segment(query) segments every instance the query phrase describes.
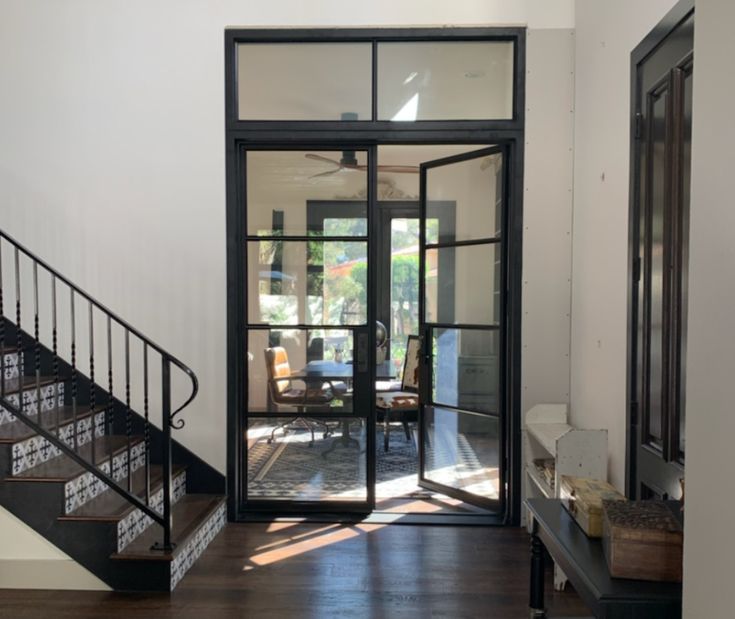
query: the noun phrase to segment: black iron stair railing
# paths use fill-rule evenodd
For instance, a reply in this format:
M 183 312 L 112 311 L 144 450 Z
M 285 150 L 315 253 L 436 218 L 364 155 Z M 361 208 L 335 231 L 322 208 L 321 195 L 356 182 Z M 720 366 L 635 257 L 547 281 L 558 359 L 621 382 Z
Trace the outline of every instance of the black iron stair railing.
M 162 539 L 153 547 L 168 552 L 172 550 L 172 429 L 181 429 L 185 421 L 177 416 L 198 394 L 198 379 L 189 367 L 141 333 L 1 230 L 0 231 L 0 400 L 3 407 L 28 427 L 164 528 Z M 123 394 L 124 417 L 117 427 L 123 427 L 126 436 L 127 480 L 124 485 L 114 478 L 112 441 L 110 441 L 109 475 L 97 465 L 102 454 L 96 454 L 96 414 L 104 413 L 104 434 L 112 434 L 115 424 L 115 409 L 113 356 L 113 325 L 122 330 L 124 362 L 122 373 L 124 384 Z M 144 487 L 142 496 L 138 496 L 133 485 L 133 446 L 131 338 L 137 339 L 142 345 L 142 382 Z M 149 360 L 151 353 L 160 356 L 160 421 L 163 438 L 157 459 L 163 470 L 161 511 L 152 504 L 151 489 L 151 402 Z M 86 305 L 88 325 L 86 347 L 89 351 L 88 368 L 89 388 L 87 404 L 91 419 L 90 457 L 86 458 L 80 451 L 78 416 L 81 403 L 77 309 L 79 300 Z M 12 273 L 16 338 L 13 345 L 19 356 L 19 371 L 17 380 L 18 406 L 8 400 L 8 382 L 14 379 L 6 378 L 6 342 L 5 305 L 8 295 L 3 285 L 6 280 L 3 260 L 4 240 L 13 265 L 7 270 Z M 50 334 L 47 348 L 51 351 L 51 370 L 56 411 L 49 416 L 56 421 L 44 428 L 41 397 L 42 353 L 41 316 L 50 313 Z M 95 317 L 99 312 L 103 317 L 106 327 L 107 389 L 95 384 Z M 61 365 L 70 367 L 69 376 L 64 378 L 69 385 L 73 430 L 65 442 L 61 435 L 61 422 L 59 414 L 58 385 L 61 380 Z M 172 412 L 171 365 L 179 369 L 191 381 L 191 391 L 183 403 Z M 20 353 L 32 355 L 32 382 L 30 389 L 35 391 L 37 415 L 35 419 L 24 396 L 24 372 L 20 365 Z M 24 345 L 22 295 L 29 283 L 32 288 L 33 306 L 32 345 Z M 60 327 L 57 289 L 60 284 L 68 288 L 68 304 L 69 330 L 65 333 Z M 42 297 L 39 293 L 39 268 L 49 279 L 47 312 L 41 312 Z M 69 355 L 66 359 L 58 352 L 62 334 L 69 339 Z M 96 393 L 99 389 L 106 392 L 105 402 L 99 402 Z M 23 277 L 27 264 L 31 267 L 31 276 Z

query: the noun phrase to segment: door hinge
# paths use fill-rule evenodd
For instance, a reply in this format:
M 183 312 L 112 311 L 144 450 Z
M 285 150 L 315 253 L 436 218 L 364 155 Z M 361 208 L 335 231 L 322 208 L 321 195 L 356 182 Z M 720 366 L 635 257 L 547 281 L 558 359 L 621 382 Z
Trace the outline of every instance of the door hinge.
M 634 125 L 634 136 L 636 140 L 640 140 L 642 138 L 643 122 L 643 117 L 641 112 L 636 112 L 635 116 Z

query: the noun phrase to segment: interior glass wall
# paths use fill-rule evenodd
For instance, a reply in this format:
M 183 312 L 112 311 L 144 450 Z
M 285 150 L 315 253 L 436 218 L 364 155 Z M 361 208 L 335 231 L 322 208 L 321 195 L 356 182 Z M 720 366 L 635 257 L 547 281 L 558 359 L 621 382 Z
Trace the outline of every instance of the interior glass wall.
M 227 312 L 239 343 L 229 354 L 239 441 L 246 440 L 235 489 L 239 510 L 302 510 L 360 511 L 375 507 L 392 511 L 474 511 L 481 502 L 502 500 L 501 467 L 503 316 L 505 283 L 502 218 L 502 149 L 456 143 L 468 136 L 473 140 L 522 139 L 524 30 L 471 28 L 452 34 L 443 29 L 244 31 L 228 32 L 227 95 L 228 165 L 228 222 L 235 222 L 236 235 L 228 235 L 228 265 L 235 264 L 236 283 Z M 392 389 L 428 390 L 427 406 L 401 411 L 372 404 L 386 385 Z M 427 164 L 449 158 L 453 161 L 421 176 Z M 412 361 L 413 337 L 420 335 L 423 348 Z M 404 379 L 421 374 L 420 386 Z M 419 501 L 429 509 L 403 507 Z M 456 490 L 469 500 L 449 498 Z M 464 157 L 482 148 L 482 157 Z

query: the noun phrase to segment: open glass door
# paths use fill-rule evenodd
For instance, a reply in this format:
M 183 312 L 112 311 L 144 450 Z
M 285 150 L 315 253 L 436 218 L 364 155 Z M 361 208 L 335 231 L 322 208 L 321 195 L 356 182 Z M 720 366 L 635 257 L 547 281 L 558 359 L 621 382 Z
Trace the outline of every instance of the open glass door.
M 503 380 L 505 260 L 504 229 L 505 217 L 503 147 L 491 147 L 424 163 L 420 166 L 420 328 L 422 339 L 421 402 L 419 418 L 419 485 L 495 512 L 501 512 L 504 504 L 504 397 Z M 441 218 L 440 209 L 453 207 L 455 220 L 450 233 L 431 224 Z

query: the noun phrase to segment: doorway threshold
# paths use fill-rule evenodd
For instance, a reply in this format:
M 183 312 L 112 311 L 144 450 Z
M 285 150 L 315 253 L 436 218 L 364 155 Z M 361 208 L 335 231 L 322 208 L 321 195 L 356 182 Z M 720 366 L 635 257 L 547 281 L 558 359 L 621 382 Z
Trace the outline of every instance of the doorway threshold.
M 465 526 L 503 526 L 507 524 L 501 515 L 493 514 L 446 514 L 400 513 L 380 511 L 375 511 L 367 514 L 317 513 L 299 515 L 277 516 L 270 512 L 251 512 L 241 515 L 237 522 L 247 523 L 262 522 L 295 523 L 325 523 L 389 525 L 387 524 L 408 525 Z

